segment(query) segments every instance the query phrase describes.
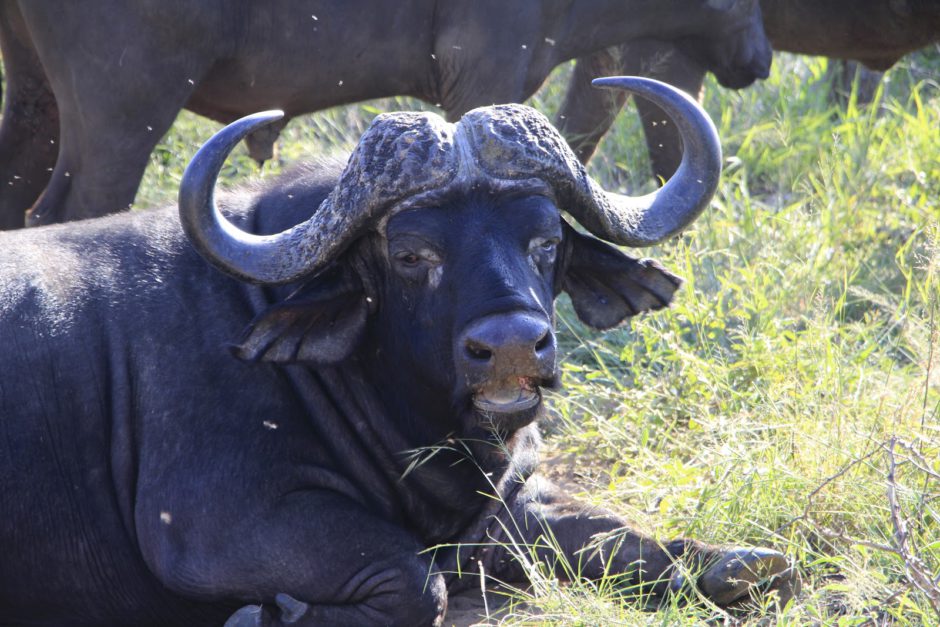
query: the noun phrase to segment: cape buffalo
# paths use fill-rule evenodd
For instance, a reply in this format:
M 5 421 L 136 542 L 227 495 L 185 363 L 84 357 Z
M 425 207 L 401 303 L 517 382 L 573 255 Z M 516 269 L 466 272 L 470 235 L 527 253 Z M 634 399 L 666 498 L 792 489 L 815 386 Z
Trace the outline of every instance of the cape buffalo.
M 599 329 L 668 304 L 680 280 L 653 260 L 638 260 L 569 226 L 559 214 L 563 207 L 595 236 L 624 245 L 647 246 L 679 232 L 706 207 L 717 185 L 721 158 L 715 128 L 693 100 L 655 81 L 620 77 L 603 82 L 656 100 L 681 128 L 686 152 L 680 172 L 654 195 L 636 198 L 606 192 L 593 181 L 546 118 L 521 104 L 474 109 L 454 125 L 426 112 L 377 116 L 341 172 L 328 168 L 302 172 L 263 191 L 213 198 L 214 181 L 227 154 L 245 134 L 277 119 L 278 113 L 251 115 L 218 132 L 195 156 L 181 182 L 179 218 L 169 210 L 130 214 L 0 235 L 0 444 L 0 621 L 8 625 L 217 625 L 230 616 L 228 625 L 440 625 L 449 589 L 478 584 L 481 573 L 506 581 L 521 581 L 526 571 L 512 556 L 512 543 L 534 547 L 552 564 L 549 537 L 586 578 L 614 572 L 637 591 L 663 595 L 688 586 L 721 605 L 733 605 L 758 588 L 789 598 L 799 580 L 783 555 L 767 549 L 721 548 L 682 539 L 661 543 L 630 530 L 627 521 L 611 512 L 578 504 L 534 473 L 543 388 L 557 379 L 553 299 L 566 290 L 580 319 Z
M 940 40 L 940 2 L 907 0 L 760 0 L 764 28 L 774 50 L 860 61 L 873 70 L 886 70 L 908 53 Z M 670 83 L 696 96 L 700 94 L 706 72 L 713 72 L 721 85 L 730 87 L 747 86 L 732 84 L 722 67 L 713 60 L 711 49 L 689 39 L 670 41 L 648 39 L 632 42 L 579 59 L 570 79 L 565 101 L 556 122 L 582 161 L 588 161 L 625 101 L 623 93 L 598 93 L 589 83 L 595 76 L 615 74 L 634 74 L 652 77 Z M 681 158 L 681 148 L 676 130 L 664 122 L 662 111 L 647 101 L 637 101 L 636 106 L 643 123 L 654 175 L 666 179 L 674 172 Z
M 0 134 L 0 228 L 20 228 L 31 205 L 29 224 L 36 225 L 90 217 L 126 209 L 132 202 L 151 151 L 183 107 L 224 123 L 255 111 L 275 107 L 285 110 L 286 118 L 261 130 L 250 147 L 254 157 L 264 159 L 274 138 L 289 117 L 337 105 L 383 96 L 408 95 L 442 107 L 452 121 L 476 106 L 523 101 L 535 92 L 554 67 L 567 60 L 639 37 L 699 37 L 729 72 L 748 82 L 767 75 L 771 56 L 755 0 L 464 0 L 443 3 L 420 0 L 377 1 L 277 0 L 260 3 L 207 3 L 190 0 L 88 1 L 0 0 L 0 44 L 7 69 L 8 91 Z

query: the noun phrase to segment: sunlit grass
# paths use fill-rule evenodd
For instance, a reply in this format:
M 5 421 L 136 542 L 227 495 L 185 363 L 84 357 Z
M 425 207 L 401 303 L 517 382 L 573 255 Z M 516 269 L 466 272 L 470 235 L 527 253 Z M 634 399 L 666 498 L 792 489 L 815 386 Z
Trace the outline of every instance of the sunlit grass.
M 545 428 L 554 473 L 581 484 L 584 498 L 630 516 L 640 528 L 664 538 L 685 534 L 716 543 L 773 545 L 798 560 L 806 582 L 803 596 L 769 622 L 779 624 L 938 624 L 940 617 L 909 567 L 913 558 L 930 577 L 940 577 L 940 438 L 937 349 L 938 245 L 940 205 L 940 92 L 937 55 L 912 57 L 893 70 L 871 106 L 836 106 L 829 102 L 824 62 L 780 55 L 769 81 L 736 93 L 709 84 L 705 103 L 720 129 L 727 165 L 714 205 L 683 237 L 641 254 L 655 256 L 687 279 L 673 307 L 603 335 L 583 328 L 564 301 L 559 308 L 565 390 L 553 396 L 554 414 Z M 513 625 L 694 624 L 714 614 L 710 609 L 670 606 L 651 614 L 621 602 L 605 582 L 558 586 L 547 580 L 519 594 L 498 620 Z M 293 122 L 280 140 L 278 160 L 263 167 L 262 176 L 272 176 L 295 161 L 349 148 L 379 110 L 426 107 L 406 99 L 391 99 L 318 113 Z M 173 201 L 184 163 L 218 125 L 184 113 L 154 154 L 136 203 L 144 207 Z M 635 192 L 650 188 L 644 147 L 635 116 L 625 113 L 602 145 L 591 172 L 606 184 Z M 242 147 L 223 173 L 225 186 L 258 176 L 258 169 Z M 564 84 L 562 68 L 533 103 L 549 114 L 557 107 Z M 900 547 L 899 523 L 907 533 Z

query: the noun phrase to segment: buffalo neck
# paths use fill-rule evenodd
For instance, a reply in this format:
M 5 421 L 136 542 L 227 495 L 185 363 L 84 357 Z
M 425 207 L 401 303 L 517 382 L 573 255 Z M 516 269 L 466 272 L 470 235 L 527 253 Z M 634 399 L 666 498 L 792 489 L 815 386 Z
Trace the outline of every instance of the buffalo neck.
M 435 385 L 416 373 L 410 364 L 402 364 L 392 355 L 398 351 L 387 350 L 388 338 L 380 338 L 370 333 L 365 340 L 363 349 L 357 353 L 366 380 L 376 382 L 375 393 L 388 417 L 407 438 L 409 445 L 415 448 L 429 447 L 458 435 L 459 425 L 458 411 L 453 407 L 450 391 Z
M 454 399 L 451 391 L 426 380 L 412 369 L 396 361 L 389 350 L 385 350 L 378 337 L 369 337 L 365 342 L 355 361 L 363 373 L 363 380 L 372 386 L 372 392 L 386 419 L 401 436 L 403 472 L 417 460 L 438 459 L 440 470 L 453 466 L 465 468 L 468 472 L 460 472 L 460 483 L 467 485 L 486 484 L 494 476 L 504 473 L 511 464 L 510 456 L 515 444 L 514 433 L 496 434 L 478 424 L 472 410 Z
M 347 403 L 356 407 L 350 415 L 360 416 L 350 428 L 350 439 L 354 438 L 370 451 L 373 468 L 355 470 L 374 474 L 363 484 L 369 486 L 369 498 L 378 499 L 389 514 L 414 531 L 430 545 L 449 542 L 464 537 L 482 524 L 475 512 L 492 500 L 487 494 L 500 494 L 514 486 L 511 477 L 530 470 L 516 470 L 511 453 L 515 443 L 502 444 L 482 430 L 458 438 L 454 432 L 455 419 L 449 412 L 449 401 L 445 395 L 409 378 L 402 368 L 392 368 L 383 358 L 372 353 L 366 358 L 361 353 L 338 368 L 318 369 L 314 375 L 334 391 L 341 383 L 346 387 Z M 527 445 L 532 437 L 523 439 Z M 467 507 L 476 501 L 477 507 Z

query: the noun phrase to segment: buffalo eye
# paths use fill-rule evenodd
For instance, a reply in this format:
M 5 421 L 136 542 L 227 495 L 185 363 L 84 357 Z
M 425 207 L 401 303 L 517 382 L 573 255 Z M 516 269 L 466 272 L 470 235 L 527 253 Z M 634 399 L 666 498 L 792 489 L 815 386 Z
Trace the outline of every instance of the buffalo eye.
M 557 255 L 557 249 L 561 239 L 550 235 L 549 237 L 537 237 L 530 240 L 528 248 L 528 254 L 529 262 L 533 270 L 542 277 L 550 277 L 553 272 Z
M 435 266 L 440 265 L 442 259 L 433 251 L 426 249 L 421 250 L 406 250 L 400 251 L 394 254 L 394 259 L 400 264 L 405 267 L 416 267 L 420 265 Z
M 401 264 L 407 267 L 413 267 L 419 264 L 421 260 L 421 257 L 414 253 L 405 253 L 400 255 L 396 258 Z
M 559 242 L 558 238 L 553 238 L 542 241 L 538 247 L 547 252 L 553 252 L 556 248 Z
M 531 240 L 529 244 L 529 253 L 530 257 L 543 273 L 547 270 L 546 266 L 552 264 L 555 260 L 557 249 L 560 239 L 556 237 L 538 237 Z
M 418 281 L 423 280 L 429 270 L 439 267 L 442 263 L 442 258 L 434 251 L 427 247 L 396 246 L 397 250 L 390 251 L 395 270 L 401 275 L 410 280 Z

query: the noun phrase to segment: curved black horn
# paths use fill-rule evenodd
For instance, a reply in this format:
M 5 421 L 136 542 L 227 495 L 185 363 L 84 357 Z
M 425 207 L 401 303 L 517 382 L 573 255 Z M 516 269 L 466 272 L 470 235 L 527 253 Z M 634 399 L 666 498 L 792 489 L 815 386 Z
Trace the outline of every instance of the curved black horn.
M 683 142 L 683 154 L 679 168 L 660 190 L 644 196 L 632 197 L 604 191 L 591 182 L 588 205 L 575 216 L 584 226 L 600 237 L 622 245 L 633 246 L 649 246 L 660 242 L 677 233 L 690 224 L 708 205 L 717 188 L 722 162 L 721 148 L 717 132 L 710 118 L 695 100 L 676 88 L 656 80 L 637 77 L 609 77 L 592 80 L 594 86 L 622 89 L 648 99 L 663 109 L 677 127 Z
M 254 283 L 273 284 L 290 282 L 310 273 L 312 265 L 310 257 L 304 254 L 301 245 L 306 225 L 302 224 L 276 235 L 254 235 L 237 228 L 222 215 L 215 203 L 214 188 L 221 167 L 234 146 L 252 131 L 283 117 L 283 112 L 275 110 L 258 113 L 239 119 L 220 130 L 200 148 L 184 172 L 179 191 L 179 213 L 183 228 L 193 245 L 200 254 L 219 269 L 241 280 Z
M 361 137 L 335 187 L 306 220 L 278 234 L 256 235 L 244 232 L 229 222 L 220 213 L 212 196 L 217 175 L 229 152 L 245 135 L 265 124 L 279 119 L 283 114 L 276 110 L 242 118 L 219 131 L 197 153 L 185 171 L 181 184 L 179 200 L 180 217 L 185 231 L 200 254 L 221 270 L 241 280 L 265 284 L 288 283 L 316 273 L 330 263 L 364 231 L 375 227 L 398 200 L 448 185 L 456 171 L 456 155 L 452 143 L 453 127 L 435 114 L 414 112 L 380 114 Z

